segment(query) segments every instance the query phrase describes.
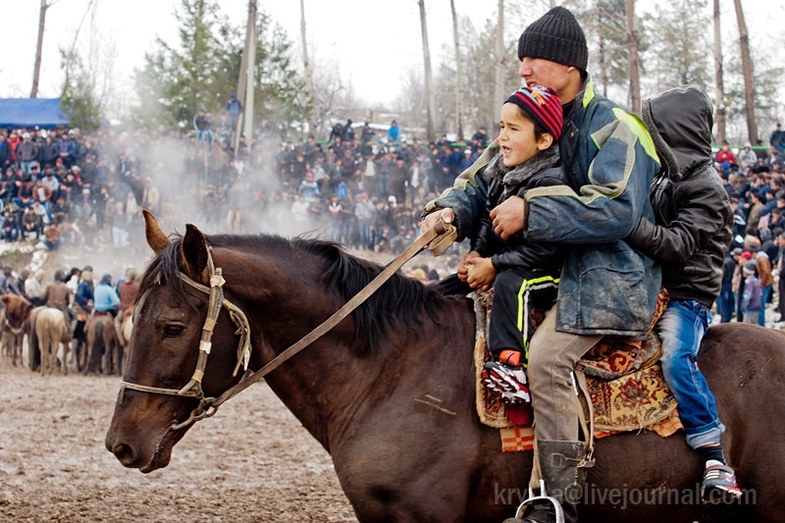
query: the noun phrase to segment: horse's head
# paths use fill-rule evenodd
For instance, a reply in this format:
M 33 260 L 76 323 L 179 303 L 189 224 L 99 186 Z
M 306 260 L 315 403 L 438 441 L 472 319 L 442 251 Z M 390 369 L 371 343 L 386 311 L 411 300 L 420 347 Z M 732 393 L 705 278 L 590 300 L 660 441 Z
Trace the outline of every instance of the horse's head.
M 28 318 L 32 307 L 31 303 L 21 296 L 11 294 L 0 295 L 5 308 L 5 320 L 10 328 L 15 331 L 20 331 Z
M 106 447 L 126 466 L 148 472 L 168 465 L 173 445 L 188 431 L 192 421 L 209 413 L 211 400 L 239 380 L 234 357 L 208 357 L 212 347 L 237 347 L 236 327 L 226 312 L 220 314 L 223 298 L 221 291 L 222 278 L 219 271 L 216 275 L 206 238 L 195 226 L 189 224 L 183 238 L 174 242 L 164 234 L 151 214 L 145 212 L 147 242 L 157 255 L 150 263 L 140 286 L 133 319 L 134 324 L 124 366 L 123 380 L 112 421 L 106 437 Z

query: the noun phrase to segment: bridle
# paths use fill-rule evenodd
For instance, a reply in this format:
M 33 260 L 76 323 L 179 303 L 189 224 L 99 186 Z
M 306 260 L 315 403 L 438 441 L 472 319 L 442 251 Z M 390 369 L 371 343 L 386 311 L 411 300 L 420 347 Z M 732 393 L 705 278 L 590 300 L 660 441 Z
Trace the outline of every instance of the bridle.
M 222 268 L 215 268 L 210 248 L 207 248 L 207 266 L 209 273 L 209 287 L 193 280 L 182 272 L 178 272 L 180 279 L 196 289 L 209 295 L 207 314 L 202 330 L 196 366 L 191 378 L 185 386 L 179 389 L 149 386 L 126 381 L 121 381 L 120 397 L 128 389 L 157 394 L 196 398 L 200 403 L 194 408 L 186 420 L 173 426 L 172 430 L 180 429 L 194 422 L 214 415 L 219 405 L 219 398 L 207 397 L 202 388 L 202 380 L 212 345 L 211 339 L 222 307 L 226 308 L 237 328 L 235 334 L 240 336 L 237 351 L 237 362 L 233 371 L 233 376 L 237 375 L 240 365 L 247 370 L 252 349 L 250 341 L 250 326 L 244 311 L 224 297 L 223 288 L 225 281 L 222 275 Z
M 186 420 L 173 425 L 169 430 L 178 430 L 200 420 L 214 415 L 220 405 L 263 378 L 338 324 L 377 290 L 410 259 L 427 247 L 437 255 L 444 251 L 456 238 L 455 227 L 438 222 L 433 228 L 423 234 L 408 248 L 391 262 L 369 283 L 327 319 L 295 343 L 279 354 L 260 369 L 237 383 L 216 398 L 205 396 L 202 387 L 202 380 L 212 345 L 211 340 L 221 309 L 226 308 L 238 329 L 234 333 L 240 337 L 237 350 L 237 362 L 233 371 L 233 376 L 237 375 L 240 365 L 247 371 L 252 349 L 250 339 L 250 326 L 244 311 L 224 297 L 223 287 L 226 282 L 222 275 L 222 269 L 214 266 L 211 247 L 207 247 L 207 265 L 210 287 L 205 286 L 179 271 L 179 278 L 187 284 L 200 291 L 209 295 L 207 315 L 202 330 L 196 367 L 190 381 L 180 389 L 157 387 L 122 381 L 119 396 L 127 389 L 154 394 L 196 398 L 200 402 L 191 412 Z

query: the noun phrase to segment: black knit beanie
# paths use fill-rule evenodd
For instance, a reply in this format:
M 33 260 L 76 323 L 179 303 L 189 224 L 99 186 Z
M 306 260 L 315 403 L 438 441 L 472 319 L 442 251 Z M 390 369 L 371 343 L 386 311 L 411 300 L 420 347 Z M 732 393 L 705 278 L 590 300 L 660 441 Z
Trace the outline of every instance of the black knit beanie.
M 587 67 L 588 57 L 588 50 L 584 33 L 571 11 L 563 7 L 559 6 L 551 9 L 527 27 L 519 38 L 518 49 L 518 56 L 521 60 L 525 57 L 540 58 L 569 66 L 573 66 L 585 72 Z

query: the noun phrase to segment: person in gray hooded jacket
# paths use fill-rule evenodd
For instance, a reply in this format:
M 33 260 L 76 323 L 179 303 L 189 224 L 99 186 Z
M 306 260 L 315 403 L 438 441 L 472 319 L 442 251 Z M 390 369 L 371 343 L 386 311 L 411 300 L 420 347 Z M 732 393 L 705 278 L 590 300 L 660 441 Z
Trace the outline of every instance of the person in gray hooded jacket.
M 671 89 L 643 103 L 642 115 L 657 148 L 662 167 L 652 186 L 651 198 L 656 217 L 655 223 L 642 216 L 627 240 L 628 244 L 661 263 L 663 284 L 671 300 L 655 327 L 662 344 L 662 366 L 665 378 L 677 402 L 688 445 L 700 452 L 706 463 L 701 492 L 705 501 L 726 498 L 735 499 L 741 495 L 733 469 L 726 463 L 720 441 L 724 427 L 719 418 L 714 397 L 696 362 L 700 343 L 712 320 L 710 309 L 721 291 L 724 258 L 732 238 L 733 211 L 721 180 L 712 162 L 712 105 L 708 95 L 694 84 Z

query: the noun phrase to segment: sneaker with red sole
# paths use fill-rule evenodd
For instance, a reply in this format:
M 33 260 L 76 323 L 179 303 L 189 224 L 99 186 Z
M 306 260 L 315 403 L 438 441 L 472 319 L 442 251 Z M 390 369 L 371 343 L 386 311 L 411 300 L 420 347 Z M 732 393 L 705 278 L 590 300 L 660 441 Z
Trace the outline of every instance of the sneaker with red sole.
M 485 364 L 481 376 L 483 384 L 488 388 L 500 394 L 505 403 L 516 405 L 531 404 L 531 397 L 527 382 L 526 373 L 522 367 L 495 361 L 490 361 Z

